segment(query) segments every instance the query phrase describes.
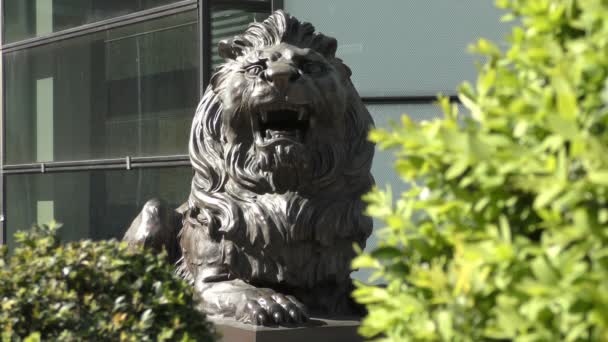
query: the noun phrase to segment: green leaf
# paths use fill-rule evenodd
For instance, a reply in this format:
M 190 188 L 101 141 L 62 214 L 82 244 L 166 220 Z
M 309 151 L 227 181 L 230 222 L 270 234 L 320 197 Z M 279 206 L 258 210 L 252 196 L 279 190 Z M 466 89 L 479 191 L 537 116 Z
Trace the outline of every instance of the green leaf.
M 478 88 L 478 91 L 480 96 L 485 96 L 494 85 L 496 78 L 496 70 L 494 69 L 488 69 L 481 73 L 480 74 L 477 84 Z
M 511 229 L 508 220 L 505 215 L 501 215 L 499 218 L 499 225 L 501 233 L 501 238 L 502 236 L 503 241 L 508 242 L 510 243 L 512 238 L 511 237 Z
M 40 332 L 33 332 L 27 336 L 24 340 L 24 342 L 40 342 L 41 340 L 41 336 Z
M 547 260 L 543 257 L 538 257 L 533 260 L 531 264 L 533 273 L 535 276 L 537 278 L 545 284 L 548 285 L 555 285 L 558 279 L 558 275 L 556 271 L 551 267 Z
M 577 116 L 579 111 L 575 92 L 570 85 L 564 78 L 560 77 L 555 77 L 553 81 L 554 85 L 556 89 L 557 101 L 557 107 L 558 111 L 564 119 L 573 119 Z
M 390 246 L 383 246 L 377 248 L 372 251 L 371 256 L 373 258 L 382 260 L 385 259 L 391 259 L 396 258 L 403 257 L 403 255 L 402 251 L 398 248 Z
M 352 264 L 352 268 L 356 269 L 363 268 L 376 268 L 380 267 L 380 263 L 370 255 L 364 254 L 358 256 L 353 260 Z
M 551 115 L 546 118 L 547 122 L 547 127 L 564 138 L 569 139 L 576 139 L 579 135 L 576 121 L 571 118 L 555 115 Z
M 600 171 L 591 171 L 588 173 L 588 177 L 591 182 L 595 184 L 606 186 L 608 186 L 608 171 L 602 170 L 598 170 Z
M 437 325 L 441 335 L 442 339 L 447 341 L 452 339 L 454 335 L 453 327 L 453 323 L 454 319 L 452 316 L 451 312 L 447 311 L 440 311 L 437 315 Z
M 460 176 L 466 171 L 469 166 L 469 165 L 468 161 L 464 159 L 459 159 L 461 160 L 458 160 L 450 166 L 447 170 L 445 174 L 445 177 L 447 180 L 451 180 L 456 178 Z
M 558 196 L 564 189 L 564 184 L 558 183 L 554 183 L 546 188 L 541 190 L 539 194 L 536 198 L 534 202 L 534 208 L 542 208 L 546 206 Z

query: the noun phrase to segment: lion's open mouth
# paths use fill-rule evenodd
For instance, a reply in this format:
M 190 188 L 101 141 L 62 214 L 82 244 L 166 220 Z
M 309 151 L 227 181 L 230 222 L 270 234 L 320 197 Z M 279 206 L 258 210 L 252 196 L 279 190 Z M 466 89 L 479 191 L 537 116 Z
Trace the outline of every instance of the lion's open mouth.
M 287 142 L 294 142 L 303 143 L 310 124 L 310 116 L 305 107 L 292 105 L 283 104 L 268 107 L 261 109 L 254 120 L 254 129 L 257 139 L 261 144 L 266 145 L 283 140 Z

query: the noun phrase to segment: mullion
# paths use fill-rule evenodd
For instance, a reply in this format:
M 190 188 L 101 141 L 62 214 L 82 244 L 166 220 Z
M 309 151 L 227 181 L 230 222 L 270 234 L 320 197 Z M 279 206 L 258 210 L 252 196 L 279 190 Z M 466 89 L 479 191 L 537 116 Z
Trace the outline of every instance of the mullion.
M 2 46 L 2 52 L 7 53 L 56 42 L 63 40 L 99 32 L 130 25 L 196 9 L 197 5 L 197 0 L 185 0 L 178 2 L 149 9 L 122 16 L 99 21 L 52 33 L 46 36 L 31 38 Z
M 65 167 L 46 168 L 43 173 L 40 168 L 31 168 L 6 170 L 2 173 L 5 175 L 34 174 L 49 174 L 69 172 L 94 171 L 107 170 L 105 171 L 114 170 L 131 170 L 151 168 L 155 169 L 160 168 L 169 168 L 176 167 L 191 166 L 190 161 L 178 161 L 174 162 L 132 163 L 128 169 L 125 164 L 100 165 Z
M 252 1 L 230 0 L 229 1 L 223 0 L 212 0 L 212 7 L 219 9 L 235 9 L 251 11 L 256 12 L 270 12 L 272 10 L 272 6 L 271 2 L 267 1 Z
M 271 8 L 272 12 L 277 11 L 275 10 L 283 9 L 284 7 L 284 1 L 282 0 L 271 0 Z
M 362 101 L 366 104 L 425 104 L 432 103 L 437 101 L 437 95 L 423 95 L 415 96 L 373 96 L 367 97 L 363 96 Z M 450 102 L 460 102 L 460 101 L 457 95 L 448 95 Z
M 4 106 L 5 108 L 4 93 L 4 85 L 3 62 L 4 60 L 3 55 L 0 51 L 0 197 L 0 246 L 4 245 L 7 241 L 6 232 L 6 204 L 5 177 L 3 171 L 5 151 L 5 145 L 4 141 L 5 137 L 5 130 L 4 132 L 5 123 Z M 3 0 L 0 0 L 0 48 L 3 44 L 4 20 L 3 22 L 4 15 L 3 11 L 4 11 Z
M 190 160 L 188 155 L 174 155 L 170 156 L 146 157 L 131 157 L 93 160 L 75 161 L 69 161 L 47 162 L 9 165 L 4 165 L 3 170 L 3 174 L 36 173 L 47 173 L 65 171 L 94 170 L 113 169 L 147 168 L 158 166 L 164 167 L 177 166 L 185 166 L 190 165 Z
M 211 0 L 198 0 L 199 33 L 199 56 L 200 60 L 199 69 L 199 77 L 200 89 L 199 93 L 201 98 L 209 82 L 211 75 L 211 43 L 211 27 L 212 29 L 211 20 L 212 22 L 211 13 Z

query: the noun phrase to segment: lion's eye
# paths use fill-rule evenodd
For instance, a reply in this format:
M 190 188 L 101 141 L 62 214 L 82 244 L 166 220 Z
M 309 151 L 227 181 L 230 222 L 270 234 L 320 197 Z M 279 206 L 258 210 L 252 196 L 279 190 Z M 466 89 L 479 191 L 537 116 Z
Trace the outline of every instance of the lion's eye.
M 259 65 L 254 65 L 246 68 L 246 72 L 248 75 L 255 76 L 259 75 L 263 70 L 263 67 Z
M 322 72 L 324 69 L 322 65 L 318 63 L 312 62 L 307 62 L 309 63 L 305 63 L 302 67 L 302 71 L 305 73 L 310 74 L 314 74 Z

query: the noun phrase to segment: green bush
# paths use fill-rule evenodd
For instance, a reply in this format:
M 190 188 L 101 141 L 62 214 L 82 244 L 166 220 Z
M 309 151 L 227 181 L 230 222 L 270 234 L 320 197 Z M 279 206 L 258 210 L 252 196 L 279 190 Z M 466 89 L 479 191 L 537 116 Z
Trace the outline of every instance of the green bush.
M 387 225 L 379 232 L 380 244 L 378 248 L 357 258 L 353 266 L 374 269 L 374 277 L 384 279 L 387 287 L 359 286 L 353 295 L 370 310 L 360 330 L 367 337 L 376 336 L 389 341 L 439 340 L 478 341 L 495 339 L 522 341 L 608 341 L 608 2 L 604 0 L 498 0 L 497 5 L 509 11 L 505 18 L 517 22 L 509 37 L 510 47 L 504 52 L 486 40 L 479 40 L 472 49 L 486 57 L 475 86 L 463 84 L 458 96 L 471 115 L 458 115 L 457 107 L 444 98 L 439 101 L 445 117 L 429 122 L 415 123 L 406 116 L 390 130 L 375 130 L 370 137 L 382 148 L 393 148 L 397 153 L 396 171 L 412 187 L 393 202 L 390 192 L 376 190 L 367 196 L 369 214 Z
M 213 328 L 203 315 L 194 309 L 192 291 L 188 285 L 173 275 L 174 267 L 166 262 L 164 254 L 155 254 L 114 241 L 81 241 L 62 245 L 57 237 L 55 224 L 48 226 L 34 227 L 32 231 L 17 233 L 16 240 L 20 244 L 9 257 L 4 246 L 0 261 L 0 331 L 3 341 L 37 340 L 52 341 L 210 341 L 215 340 Z

